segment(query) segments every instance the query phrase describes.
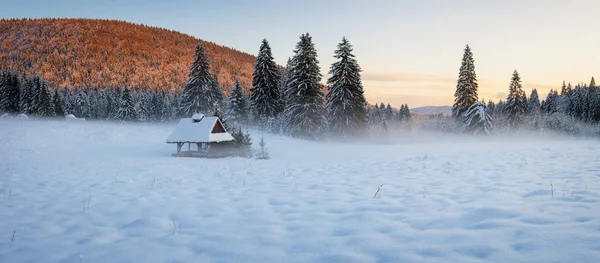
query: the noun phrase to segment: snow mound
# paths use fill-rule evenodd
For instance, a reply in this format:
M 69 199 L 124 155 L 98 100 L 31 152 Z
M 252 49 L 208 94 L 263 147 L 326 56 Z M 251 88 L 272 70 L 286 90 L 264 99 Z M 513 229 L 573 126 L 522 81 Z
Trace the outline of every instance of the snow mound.
M 65 116 L 65 120 L 68 121 L 85 121 L 85 118 L 78 118 L 72 114 L 68 114 Z

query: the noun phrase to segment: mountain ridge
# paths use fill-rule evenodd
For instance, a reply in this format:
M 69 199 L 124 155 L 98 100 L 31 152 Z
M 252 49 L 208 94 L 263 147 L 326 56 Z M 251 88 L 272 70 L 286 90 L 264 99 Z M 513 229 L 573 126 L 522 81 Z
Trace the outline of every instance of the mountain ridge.
M 77 18 L 50 18 L 32 19 L 23 19 L 0 19 L 0 70 L 16 71 L 22 74 L 43 76 L 52 86 L 72 88 L 126 87 L 148 89 L 160 89 L 174 91 L 182 89 L 187 79 L 196 44 L 204 45 L 211 64 L 211 72 L 217 76 L 220 86 L 227 92 L 237 77 L 246 90 L 250 89 L 255 56 L 235 49 L 200 39 L 184 33 L 168 29 L 116 20 Z
M 437 114 L 441 113 L 445 115 L 451 115 L 452 110 L 452 106 L 442 105 L 444 106 L 425 106 L 413 108 L 410 109 L 411 113 L 421 114 L 422 115 Z

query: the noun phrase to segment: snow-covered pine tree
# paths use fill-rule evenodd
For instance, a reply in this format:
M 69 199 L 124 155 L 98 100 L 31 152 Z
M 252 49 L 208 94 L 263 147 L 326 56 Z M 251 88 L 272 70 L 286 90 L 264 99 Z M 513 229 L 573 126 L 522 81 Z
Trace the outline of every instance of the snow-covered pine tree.
M 506 106 L 506 111 L 510 128 L 515 128 L 519 126 L 522 122 L 526 111 L 527 104 L 524 97 L 524 92 L 522 88 L 521 80 L 517 71 L 515 70 L 512 77 L 509 87 L 509 93 L 507 97 Z
M 143 94 L 143 93 L 137 96 L 137 100 L 136 107 L 136 111 L 138 115 L 138 120 L 144 122 L 149 121 L 150 119 L 150 102 L 148 98 L 148 94 Z
M 330 131 L 335 137 L 344 137 L 352 135 L 363 135 L 366 131 L 367 124 L 364 91 L 360 75 L 361 69 L 354 55 L 352 46 L 344 36 L 333 56 L 338 60 L 331 65 L 330 73 L 332 76 L 327 80 L 328 88 L 328 94 L 326 95 L 327 115 Z
M 561 97 L 562 95 L 566 95 L 568 94 L 567 87 L 567 86 L 564 80 L 563 81 L 561 88 L 561 94 L 560 92 Z
M 537 89 L 533 89 L 530 96 L 528 104 L 528 112 L 531 114 L 539 114 L 540 110 L 541 110 L 541 106 Z
M 0 112 L 15 113 L 19 113 L 20 89 L 21 87 L 19 79 L 16 73 L 5 72 L 0 75 Z
M 36 106 L 37 111 L 36 114 L 40 116 L 46 117 L 55 116 L 55 114 L 51 97 L 46 82 L 42 80 L 40 83 L 40 87 L 38 93 L 36 101 L 37 101 L 37 108 Z
M 97 114 L 97 117 L 102 120 L 108 119 L 109 113 L 109 104 L 108 93 L 106 88 L 99 90 L 98 94 L 96 110 Z
M 463 116 L 463 113 L 474 103 L 478 101 L 478 85 L 475 70 L 473 55 L 468 44 L 465 48 L 456 88 L 454 104 L 452 110 L 452 115 L 455 119 L 460 121 Z
M 62 99 L 59 93 L 58 94 L 58 89 L 54 89 L 54 92 L 52 100 L 53 104 L 54 114 L 54 116 L 63 117 L 65 116 L 64 108 L 64 104 Z
M 489 100 L 487 104 L 487 113 L 491 116 L 493 116 L 495 113 L 496 104 L 491 100 Z
M 397 118 L 396 118 L 399 123 L 401 123 L 405 121 L 405 108 L 404 104 L 402 104 L 399 109 L 398 111 Z
M 385 112 L 386 119 L 390 120 L 392 119 L 394 114 L 392 113 L 394 113 L 393 109 L 389 103 L 386 105 Z
M 23 80 L 20 94 L 19 105 L 19 112 L 23 113 L 28 114 L 31 112 L 30 107 L 31 109 L 31 104 L 33 101 L 33 83 L 31 79 L 32 78 L 27 77 Z
M 168 93 L 162 92 L 162 96 L 163 106 L 161 114 L 161 121 L 166 122 L 164 121 L 169 121 L 173 119 L 177 101 L 177 97 L 175 95 Z
M 267 40 L 263 39 L 259 52 L 257 56 L 253 74 L 252 87 L 250 90 L 250 100 L 255 119 L 262 123 L 269 118 L 275 117 L 282 111 L 280 91 L 279 87 L 280 81 L 280 73 L 276 63 L 275 63 L 272 55 L 271 48 Z
M 404 104 L 404 117 L 405 121 L 410 121 L 408 122 L 412 121 L 412 116 L 409 108 L 407 104 Z
M 41 77 L 33 75 L 32 80 L 32 100 L 30 106 L 30 112 L 27 114 L 37 114 L 39 102 L 38 103 L 39 92 L 42 88 L 42 84 L 44 81 Z
M 287 90 L 286 98 L 288 99 L 285 111 L 285 128 L 286 133 L 294 137 L 298 137 L 310 139 L 316 139 L 321 137 L 324 133 L 326 126 L 326 120 L 324 114 L 324 95 L 321 89 L 320 82 L 321 78 L 320 69 L 318 65 L 317 54 L 312 39 L 309 34 L 302 34 L 294 52 L 295 54 L 293 72 Z
M 185 86 L 181 95 L 181 103 L 178 112 L 181 117 L 190 117 L 195 113 L 210 113 L 216 103 L 220 103 L 220 100 L 216 101 L 214 97 L 216 82 L 209 70 L 210 70 L 209 62 L 202 45 L 198 44 L 194 53 L 195 58 L 190 68 L 189 78 Z
M 492 119 L 489 113 L 485 104 L 481 102 L 475 102 L 464 114 L 464 118 L 465 122 L 462 131 L 470 133 L 477 135 L 489 135 L 491 132 L 493 127 L 492 124 Z
M 280 83 L 279 83 L 280 105 L 282 112 L 286 107 L 286 91 L 292 74 L 293 68 L 292 60 L 293 59 L 289 58 L 288 59 L 286 66 L 283 70 L 281 76 Z
M 212 106 L 219 105 L 217 106 L 222 107 L 225 99 L 222 88 L 221 88 L 219 83 L 218 82 L 217 75 L 213 73 L 212 78 L 214 81 L 212 85 L 211 85 L 208 93 L 204 96 L 208 98 L 208 101 L 212 102 Z
M 545 113 L 550 114 L 555 113 L 557 110 L 556 104 L 558 99 L 558 92 L 554 90 L 550 90 L 546 98 L 542 104 L 542 109 Z
M 127 122 L 128 121 L 137 121 L 138 119 L 137 113 L 135 110 L 135 105 L 131 96 L 128 88 L 124 88 L 121 95 L 119 103 L 119 109 L 117 114 L 115 118 L 118 120 Z
M 88 113 L 89 107 L 87 95 L 83 90 L 79 90 L 77 93 L 75 100 L 74 111 L 75 116 L 81 118 L 86 118 L 88 117 Z
M 248 121 L 248 110 L 246 98 L 243 91 L 242 87 L 238 79 L 236 79 L 232 88 L 231 92 L 229 93 L 227 105 L 227 118 L 237 125 L 246 125 Z

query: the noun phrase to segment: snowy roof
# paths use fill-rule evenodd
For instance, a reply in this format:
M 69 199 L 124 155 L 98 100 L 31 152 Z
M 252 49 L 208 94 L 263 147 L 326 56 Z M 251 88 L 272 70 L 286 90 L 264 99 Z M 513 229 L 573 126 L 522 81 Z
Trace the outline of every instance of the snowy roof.
M 218 117 L 206 117 L 202 116 L 202 118 L 182 118 L 179 122 L 170 136 L 166 140 L 167 143 L 183 143 L 190 142 L 194 143 L 211 142 L 233 141 L 234 139 L 225 129 Z M 194 117 L 199 117 L 198 115 L 194 114 Z

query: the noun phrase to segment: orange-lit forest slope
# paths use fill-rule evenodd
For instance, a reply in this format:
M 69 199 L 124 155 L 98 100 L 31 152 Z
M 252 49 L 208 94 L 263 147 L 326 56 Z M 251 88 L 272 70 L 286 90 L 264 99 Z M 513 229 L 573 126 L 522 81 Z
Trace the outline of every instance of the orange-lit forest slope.
M 250 88 L 255 56 L 195 38 L 191 36 L 170 30 L 118 21 L 83 19 L 14 19 L 0 21 L 0 70 L 15 70 L 22 73 L 41 75 L 52 85 L 62 87 L 114 87 L 153 88 L 173 90 L 180 90 L 186 82 L 196 43 L 201 43 L 205 46 L 211 63 L 212 72 L 218 75 L 219 84 L 226 90 L 230 89 L 235 77 L 239 78 L 246 89 Z

